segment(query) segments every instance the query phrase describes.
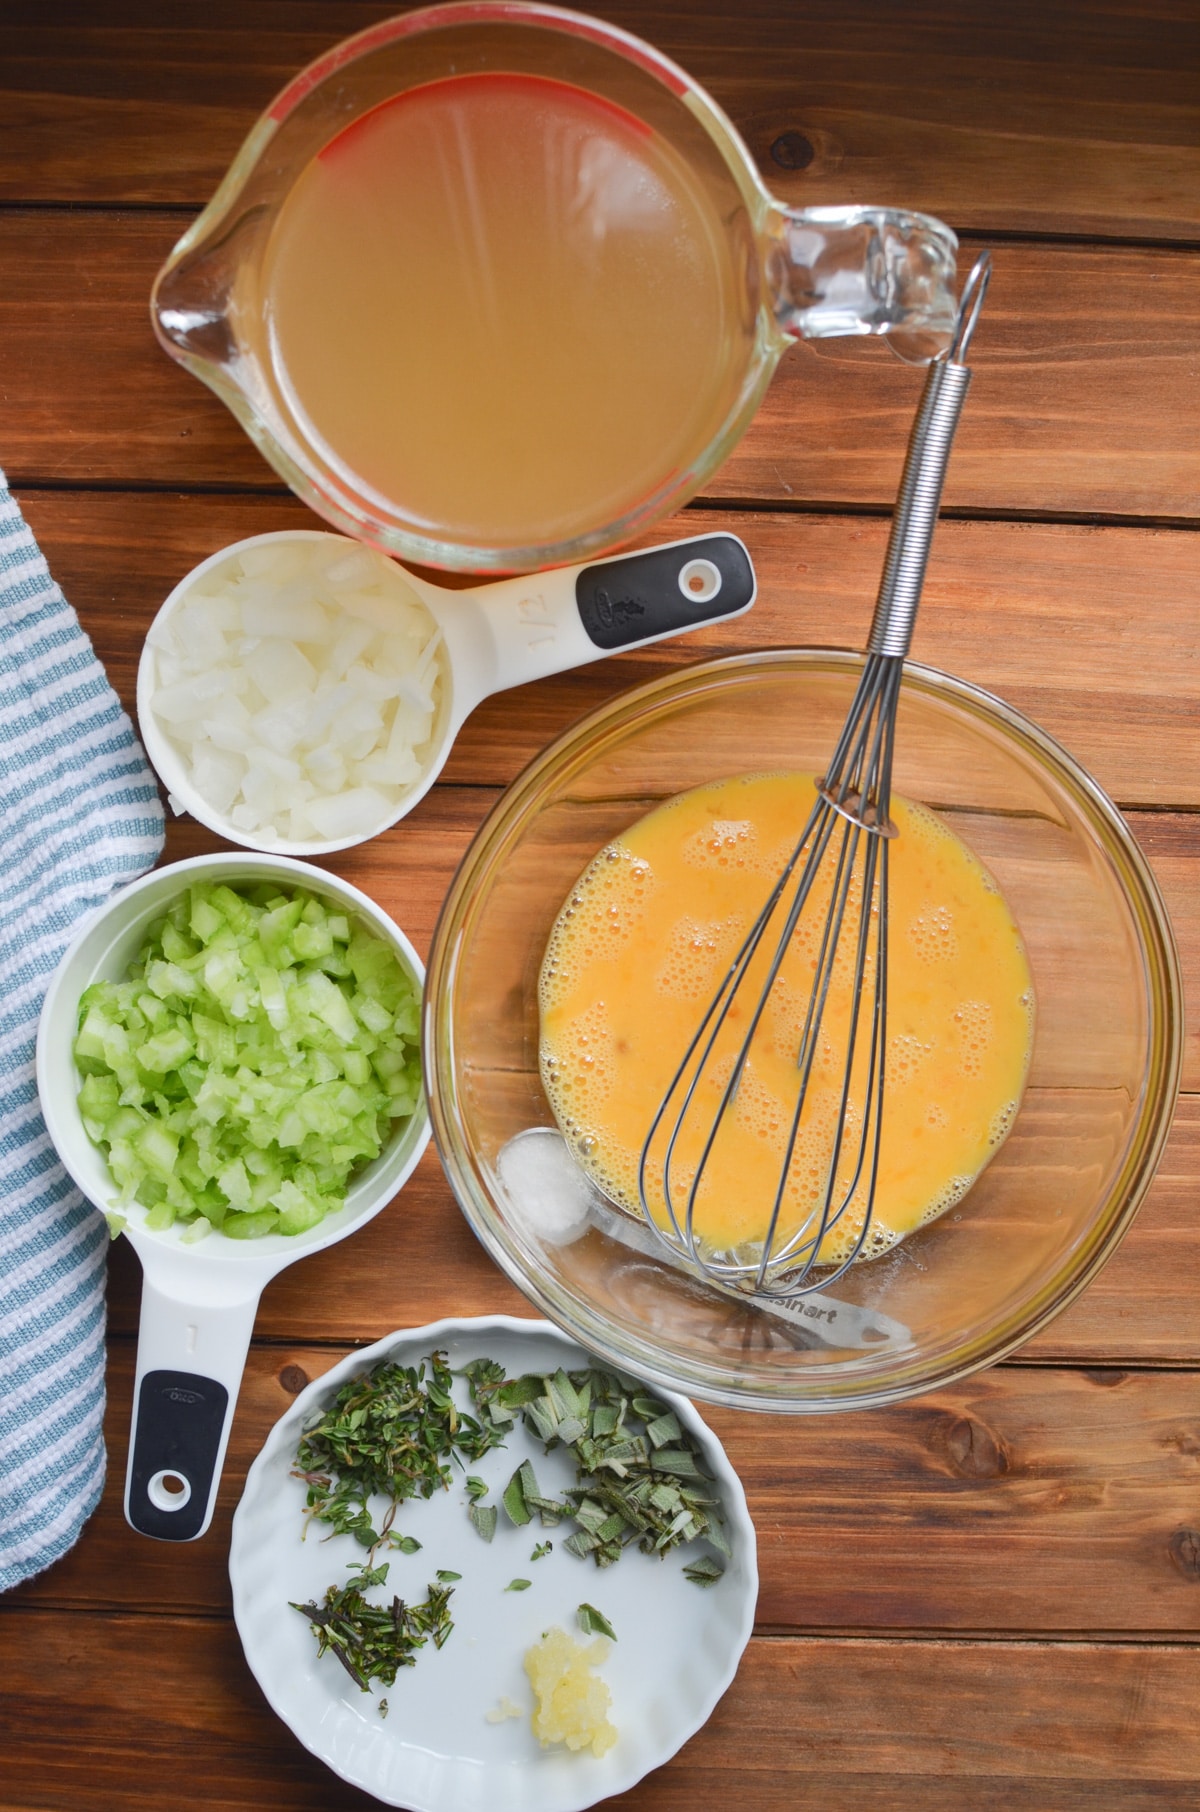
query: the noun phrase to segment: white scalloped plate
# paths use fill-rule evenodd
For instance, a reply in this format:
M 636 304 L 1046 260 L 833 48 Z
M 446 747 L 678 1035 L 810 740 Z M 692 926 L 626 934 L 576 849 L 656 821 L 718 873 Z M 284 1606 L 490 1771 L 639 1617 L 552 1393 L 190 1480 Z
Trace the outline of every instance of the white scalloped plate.
M 382 1689 L 362 1694 L 331 1654 L 319 1659 L 310 1626 L 289 1604 L 321 1599 L 328 1584 L 345 1581 L 347 1562 L 365 1557 L 350 1536 L 302 1540 L 304 1488 L 289 1472 L 303 1423 L 331 1402 L 341 1384 L 386 1357 L 410 1365 L 440 1347 L 455 1370 L 476 1357 L 494 1358 L 511 1373 L 588 1367 L 594 1359 L 547 1322 L 492 1317 L 441 1322 L 395 1334 L 349 1357 L 304 1391 L 274 1429 L 252 1467 L 234 1520 L 230 1564 L 235 1616 L 249 1664 L 273 1709 L 305 1746 L 340 1776 L 386 1803 L 419 1812 L 576 1812 L 626 1790 L 667 1760 L 704 1724 L 732 1679 L 751 1633 L 757 1594 L 755 1539 L 742 1488 L 719 1443 L 687 1400 L 654 1390 L 698 1441 L 721 1492 L 733 1557 L 719 1583 L 703 1589 L 683 1578 L 684 1553 L 657 1560 L 629 1550 L 616 1566 L 600 1571 L 561 1548 L 568 1529 L 513 1528 L 502 1511 L 490 1545 L 473 1531 L 462 1486 L 403 1508 L 395 1526 L 423 1543 L 419 1553 L 391 1556 L 388 1588 L 418 1602 L 439 1568 L 462 1573 L 450 1607 L 456 1627 L 441 1651 L 426 1648 L 387 1692 L 389 1716 L 377 1712 Z M 522 1666 L 524 1652 L 551 1623 L 578 1634 L 576 1609 L 585 1600 L 609 1617 L 618 1639 L 603 1667 L 620 1739 L 605 1757 L 541 1750 L 529 1727 L 532 1696 Z M 573 1480 L 572 1464 L 517 1428 L 503 1446 L 466 1469 L 489 1480 L 493 1504 L 524 1457 L 532 1459 L 542 1488 L 556 1493 Z M 489 1725 L 486 1715 L 504 1696 L 525 1708 L 521 1720 Z M 534 1543 L 552 1541 L 553 1553 L 532 1562 Z M 526 1591 L 504 1590 L 516 1576 L 531 1580 Z

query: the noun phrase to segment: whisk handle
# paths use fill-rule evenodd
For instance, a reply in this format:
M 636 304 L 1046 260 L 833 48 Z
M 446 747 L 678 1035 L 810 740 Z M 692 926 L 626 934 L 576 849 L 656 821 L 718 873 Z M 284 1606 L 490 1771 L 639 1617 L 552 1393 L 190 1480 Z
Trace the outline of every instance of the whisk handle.
M 868 643 L 867 653 L 903 657 L 909 652 L 952 443 L 972 375 L 967 365 L 947 361 L 931 364 L 910 439 Z
M 957 329 L 946 357 L 930 365 L 909 444 L 868 643 L 867 654 L 904 657 L 909 651 L 952 443 L 972 376 L 965 358 L 990 276 L 990 254 L 982 254 L 964 285 Z

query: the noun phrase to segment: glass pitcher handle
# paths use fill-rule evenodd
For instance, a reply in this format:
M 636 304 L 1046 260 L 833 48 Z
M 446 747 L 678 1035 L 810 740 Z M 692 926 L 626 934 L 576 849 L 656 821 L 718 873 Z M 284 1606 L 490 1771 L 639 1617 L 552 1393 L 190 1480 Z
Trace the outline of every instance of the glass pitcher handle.
M 944 352 L 956 324 L 958 306 L 954 288 L 957 236 L 934 217 L 898 210 L 861 207 L 778 210 L 770 232 L 767 278 L 777 324 L 786 335 L 811 339 L 872 334 L 887 335 L 900 355 L 918 361 Z

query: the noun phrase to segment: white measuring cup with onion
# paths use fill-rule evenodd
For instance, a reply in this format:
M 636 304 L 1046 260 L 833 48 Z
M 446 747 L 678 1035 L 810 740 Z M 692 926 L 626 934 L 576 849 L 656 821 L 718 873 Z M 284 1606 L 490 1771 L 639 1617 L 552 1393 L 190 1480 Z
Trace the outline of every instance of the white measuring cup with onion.
M 381 1154 L 349 1179 L 344 1206 L 301 1233 L 235 1241 L 216 1231 L 194 1244 L 189 1235 L 198 1223 L 154 1230 L 146 1225 L 147 1210 L 135 1202 L 121 1208 L 122 1230 L 142 1262 L 143 1279 L 125 1500 L 126 1519 L 137 1532 L 166 1541 L 191 1541 L 204 1534 L 211 1520 L 259 1299 L 266 1284 L 285 1267 L 352 1234 L 390 1203 L 413 1172 L 429 1140 L 429 1119 L 423 1096 L 413 1114 L 396 1125 Z M 77 1099 L 80 1081 L 73 1055 L 81 995 L 94 981 L 123 979 L 153 923 L 196 882 L 301 887 L 362 924 L 390 947 L 421 990 L 425 968 L 404 933 L 368 896 L 339 877 L 298 861 L 260 854 L 226 852 L 191 859 L 155 870 L 116 893 L 85 920 L 61 958 L 46 994 L 38 1027 L 36 1070 L 42 1116 L 62 1162 L 85 1197 L 100 1209 L 113 1209 L 118 1193 L 103 1154 L 87 1135 Z
M 756 579 L 748 551 L 736 536 L 717 532 L 640 551 L 456 591 L 433 584 L 359 543 L 321 530 L 287 530 L 242 540 L 210 556 L 183 579 L 165 600 L 147 637 L 138 672 L 137 711 L 145 747 L 177 813 L 185 811 L 223 837 L 246 848 L 292 856 L 318 857 L 367 841 L 405 816 L 432 787 L 468 714 L 488 695 L 744 613 L 756 599 Z M 180 738 L 161 720 L 155 700 L 166 698 L 164 652 L 173 615 L 211 590 L 225 565 L 232 573 L 245 552 L 307 545 L 381 564 L 389 589 L 400 587 L 427 612 L 438 632 L 439 687 L 431 734 L 420 750 L 419 773 L 380 808 L 378 819 L 333 835 L 300 838 L 242 825 L 199 790 Z

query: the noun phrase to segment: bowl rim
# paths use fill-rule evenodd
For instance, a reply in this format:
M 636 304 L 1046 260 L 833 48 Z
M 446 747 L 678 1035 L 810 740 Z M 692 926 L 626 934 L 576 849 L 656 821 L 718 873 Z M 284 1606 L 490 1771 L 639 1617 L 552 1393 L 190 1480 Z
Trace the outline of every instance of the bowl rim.
M 549 769 L 564 777 L 590 763 L 604 742 L 622 735 L 635 719 L 675 702 L 698 701 L 706 690 L 746 684 L 785 670 L 855 674 L 866 659 L 859 650 L 808 646 L 755 650 L 696 664 L 623 692 L 569 727 L 526 766 L 493 807 L 466 850 L 442 905 L 430 947 L 424 1008 L 423 1062 L 434 1140 L 452 1191 L 477 1238 L 519 1289 L 565 1331 L 612 1363 L 637 1370 L 655 1385 L 727 1407 L 802 1414 L 881 1406 L 955 1383 L 1011 1354 L 1075 1300 L 1116 1250 L 1148 1190 L 1169 1133 L 1179 1090 L 1183 1048 L 1183 991 L 1174 932 L 1157 881 L 1119 810 L 1095 780 L 1057 741 L 1014 707 L 973 683 L 920 663 L 904 662 L 904 689 L 957 705 L 1001 732 L 1070 794 L 1115 867 L 1138 936 L 1145 973 L 1148 1019 L 1146 1060 L 1139 1108 L 1124 1154 L 1091 1226 L 1057 1272 L 1001 1323 L 962 1343 L 940 1365 L 898 1364 L 885 1384 L 872 1386 L 854 1380 L 842 1390 L 776 1396 L 760 1385 L 733 1385 L 725 1368 L 696 1361 L 666 1364 L 648 1347 L 630 1353 L 614 1340 L 606 1318 L 546 1275 L 532 1276 L 479 1177 L 472 1155 L 457 1135 L 451 1002 L 467 935 L 480 909 L 475 877 L 499 844 L 533 815 L 533 804 Z

